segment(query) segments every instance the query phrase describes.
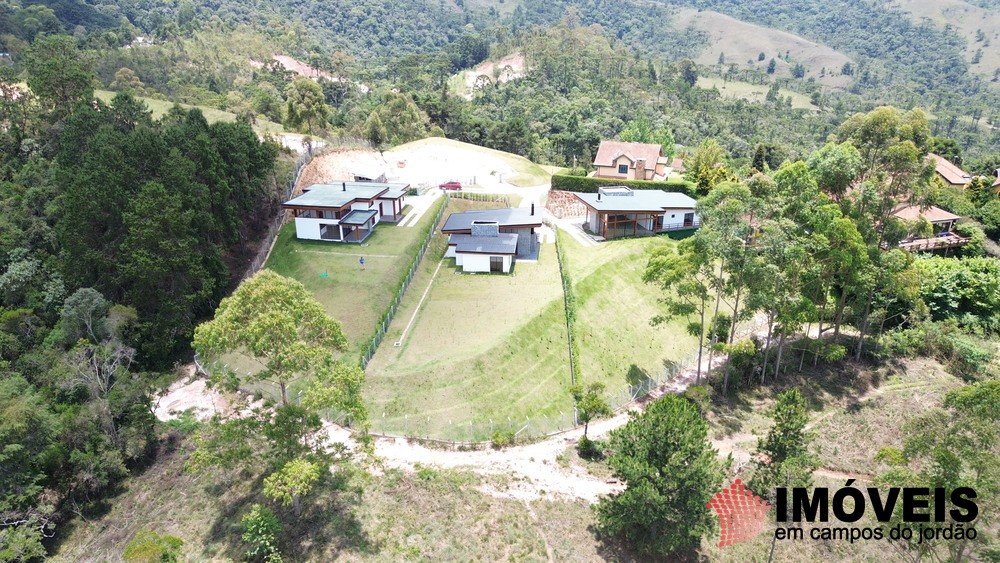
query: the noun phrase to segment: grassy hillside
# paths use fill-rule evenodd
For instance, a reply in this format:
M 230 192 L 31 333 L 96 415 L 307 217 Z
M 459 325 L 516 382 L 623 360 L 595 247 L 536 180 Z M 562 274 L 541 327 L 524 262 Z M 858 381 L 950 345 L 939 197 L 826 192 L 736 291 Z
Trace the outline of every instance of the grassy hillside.
M 195 106 L 184 104 L 177 104 L 186 109 L 198 108 L 209 123 L 218 122 L 233 122 L 237 119 L 235 114 L 207 106 Z M 144 102 L 151 112 L 154 119 L 158 119 L 167 113 L 175 104 L 174 102 L 147 97 L 137 96 L 137 100 Z M 260 134 L 284 132 L 283 126 L 259 116 L 253 128 Z M 105 102 L 110 102 L 118 92 L 103 90 L 97 90 L 95 94 L 97 98 Z
M 753 68 L 763 72 L 772 58 L 777 60 L 775 76 L 790 77 L 792 64 L 801 63 L 807 68 L 806 78 L 813 77 L 821 84 L 832 87 L 845 88 L 853 79 L 840 73 L 844 64 L 851 61 L 850 57 L 829 47 L 786 32 L 745 22 L 729 16 L 709 10 L 684 9 L 678 12 L 674 20 L 675 28 L 681 29 L 691 26 L 706 33 L 710 38 L 705 48 L 696 59 L 699 64 L 716 65 L 720 56 L 724 54 L 726 64 L 737 64 L 741 68 Z M 758 61 L 759 52 L 766 56 L 763 61 Z M 792 62 L 777 57 L 789 56 Z
M 587 504 L 542 494 L 542 498 L 519 500 L 504 494 L 519 478 L 507 475 L 489 476 L 417 466 L 413 472 L 390 469 L 372 474 L 349 472 L 322 484 L 317 498 L 308 502 L 301 518 L 296 520 L 289 509 L 276 509 L 286 524 L 279 545 L 287 560 L 362 561 L 435 560 L 642 561 L 615 544 L 596 539 L 594 513 Z M 871 461 L 879 446 L 899 444 L 899 426 L 940 403 L 941 394 L 961 383 L 931 360 L 911 360 L 898 365 L 870 366 L 847 364 L 787 376 L 780 384 L 741 393 L 731 400 L 716 400 L 709 409 L 710 437 L 721 455 L 744 461 L 771 425 L 768 412 L 778 391 L 791 386 L 800 387 L 808 401 L 810 422 L 824 466 L 814 476 L 814 486 L 843 487 L 845 474 L 857 477 L 862 487 L 871 483 L 871 473 L 882 469 Z M 244 558 L 239 519 L 253 502 L 264 502 L 257 479 L 206 473 L 196 474 L 182 470 L 192 445 L 186 440 L 169 447 L 152 467 L 125 482 L 102 516 L 74 520 L 56 551 L 53 561 L 118 560 L 125 544 L 142 528 L 175 535 L 184 540 L 183 553 L 190 560 L 223 560 Z M 882 542 L 803 542 L 777 544 L 774 560 L 798 563 L 834 560 L 901 562 L 906 554 Z M 705 537 L 691 559 L 729 562 L 766 561 L 771 547 L 767 532 L 750 541 L 720 549 L 717 534 Z M 557 461 L 566 470 L 602 476 L 608 475 L 605 463 L 582 463 L 569 448 Z
M 587 249 L 569 235 L 562 238 L 577 301 L 577 317 L 575 333 L 580 352 L 579 374 L 584 382 L 603 382 L 611 393 L 625 387 L 637 378 L 660 376 L 665 368 L 677 362 L 686 362 L 697 348 L 697 341 L 685 331 L 686 319 L 679 319 L 654 328 L 649 322 L 654 315 L 666 312 L 665 306 L 656 302 L 662 293 L 654 286 L 642 283 L 641 276 L 653 247 L 676 244 L 665 237 L 656 237 L 609 241 Z
M 365 394 L 375 430 L 463 440 L 486 440 L 490 438 L 489 421 L 536 419 L 571 411 L 572 405 L 566 389 L 569 383 L 568 352 L 561 287 L 554 245 L 542 245 L 538 263 L 517 262 L 511 275 L 483 275 L 461 274 L 451 258 L 443 258 L 448 236 L 436 234 L 381 346 L 368 367 Z M 446 213 L 496 206 L 472 201 L 452 200 Z
M 703 77 L 698 78 L 697 86 L 706 89 L 717 88 L 723 97 L 742 99 L 753 102 L 764 103 L 769 89 L 767 85 L 754 84 L 736 80 L 727 80 L 717 77 Z M 815 110 L 818 109 L 811 104 L 809 97 L 803 94 L 785 89 L 779 89 L 779 97 L 783 99 L 790 96 L 792 100 L 792 108 Z

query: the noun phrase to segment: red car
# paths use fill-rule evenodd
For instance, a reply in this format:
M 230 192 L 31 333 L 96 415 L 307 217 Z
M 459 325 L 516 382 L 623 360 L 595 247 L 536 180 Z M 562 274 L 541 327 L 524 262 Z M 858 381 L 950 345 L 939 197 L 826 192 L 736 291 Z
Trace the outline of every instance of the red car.
M 438 185 L 443 190 L 462 190 L 462 184 L 457 181 L 449 181 Z

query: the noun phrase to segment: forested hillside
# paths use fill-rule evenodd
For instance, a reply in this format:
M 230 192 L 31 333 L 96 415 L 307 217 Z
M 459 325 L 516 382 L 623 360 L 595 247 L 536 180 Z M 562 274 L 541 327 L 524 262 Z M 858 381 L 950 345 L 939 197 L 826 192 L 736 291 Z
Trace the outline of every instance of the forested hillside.
M 118 94 L 109 105 L 93 99 L 94 63 L 67 35 L 38 38 L 24 53 L 24 75 L 17 77 L 7 68 L 0 70 L 0 258 L 0 407 L 5 414 L 0 425 L 0 514 L 0 559 L 27 560 L 44 554 L 41 540 L 53 537 L 71 514 L 90 514 L 128 473 L 146 464 L 157 451 L 150 398 L 162 375 L 187 354 L 194 327 L 230 291 L 260 239 L 262 226 L 272 218 L 276 202 L 276 146 L 261 142 L 247 123 L 208 123 L 199 112 L 176 109 L 157 122 L 130 94 Z M 17 84 L 23 77 L 30 91 Z

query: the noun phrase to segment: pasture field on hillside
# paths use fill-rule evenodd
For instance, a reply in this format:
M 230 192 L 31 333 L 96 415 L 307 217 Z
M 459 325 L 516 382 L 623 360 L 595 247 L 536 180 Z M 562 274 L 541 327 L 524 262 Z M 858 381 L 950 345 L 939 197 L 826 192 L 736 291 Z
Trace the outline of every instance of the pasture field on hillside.
M 209 123 L 221 122 L 236 122 L 236 114 L 207 106 L 194 106 L 186 104 L 176 104 L 185 109 L 199 109 Z M 174 106 L 174 102 L 136 95 L 136 99 L 144 103 L 152 113 L 153 119 L 159 119 L 164 115 Z M 283 126 L 258 115 L 256 122 L 253 127 L 258 134 L 275 133 L 280 133 L 284 131 Z M 107 103 L 113 99 L 117 92 L 105 90 L 97 90 L 94 95 L 99 99 Z
M 697 86 L 706 89 L 717 88 L 723 97 L 734 98 L 741 98 L 752 102 L 765 103 L 769 85 L 761 85 L 735 80 L 725 80 L 719 77 L 703 77 L 698 78 Z M 792 108 L 816 110 L 816 106 L 812 105 L 808 96 L 800 93 L 785 89 L 779 89 L 779 96 L 783 99 L 790 96 L 792 100 Z
M 686 332 L 687 319 L 675 319 L 663 325 L 653 327 L 650 323 L 652 316 L 665 312 L 665 307 L 658 302 L 662 292 L 654 286 L 643 283 L 641 277 L 648 261 L 650 249 L 676 243 L 664 236 L 606 241 L 594 247 L 584 247 L 572 237 L 563 236 L 562 240 L 576 298 L 577 315 L 575 331 L 580 357 L 578 376 L 584 382 L 602 382 L 612 392 L 648 377 L 655 377 L 673 363 L 688 360 L 697 349 L 697 339 Z
M 572 412 L 572 404 L 567 389 L 570 377 L 562 290 L 554 245 L 542 244 L 538 263 L 518 261 L 511 275 L 460 273 L 452 258 L 443 259 L 448 237 L 436 234 L 382 344 L 368 367 L 365 392 L 374 430 L 460 440 L 489 440 L 489 421 L 515 421 Z M 463 210 L 496 207 L 492 204 L 452 199 L 445 214 Z
M 793 63 L 802 63 L 806 68 L 806 77 L 812 77 L 825 87 L 844 88 L 851 84 L 852 78 L 840 74 L 843 64 L 852 61 L 848 56 L 825 45 L 819 44 L 794 34 L 745 22 L 721 13 L 709 10 L 696 10 L 688 8 L 680 10 L 674 21 L 677 30 L 692 26 L 708 34 L 709 38 L 708 44 L 696 59 L 697 64 L 716 65 L 720 55 L 724 55 L 726 64 L 735 64 L 742 68 L 753 67 L 763 71 L 773 57 L 777 61 L 776 75 L 790 77 Z M 779 55 L 789 55 L 792 63 L 779 59 Z M 758 61 L 758 55 L 762 51 L 765 55 L 764 61 Z

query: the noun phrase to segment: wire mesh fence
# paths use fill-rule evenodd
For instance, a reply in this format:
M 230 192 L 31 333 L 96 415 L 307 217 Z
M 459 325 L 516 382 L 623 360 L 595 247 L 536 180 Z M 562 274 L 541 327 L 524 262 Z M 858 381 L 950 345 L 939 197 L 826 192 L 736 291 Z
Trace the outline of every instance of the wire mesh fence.
M 403 297 L 417 271 L 436 228 L 447 206 L 448 198 L 446 197 L 442 203 L 438 203 L 438 209 L 425 235 L 420 247 L 390 305 L 379 321 L 377 329 L 361 357 L 360 361 L 362 369 L 365 369 L 381 343 L 391 323 Z
M 484 193 L 476 192 L 454 192 L 447 194 L 450 198 L 484 202 L 502 203 L 510 208 L 510 197 L 505 194 Z
M 383 412 L 368 412 L 368 433 L 380 437 L 418 440 L 456 448 L 478 448 L 494 443 L 507 443 L 531 441 L 553 436 L 576 428 L 580 425 L 572 406 L 555 412 L 523 417 L 480 418 L 457 420 L 421 413 L 406 414 Z M 606 399 L 613 411 L 622 412 L 657 389 L 668 385 L 684 372 L 695 368 L 698 355 L 696 349 L 689 354 L 671 363 L 657 374 L 607 392 Z M 280 404 L 282 400 L 280 386 L 270 380 L 240 384 L 241 392 L 255 399 L 262 399 L 272 404 Z M 289 403 L 298 404 L 310 377 L 304 376 L 287 383 L 286 392 Z M 344 413 L 326 409 L 321 414 L 324 419 L 355 431 L 354 422 Z M 203 371 L 216 373 L 231 368 L 218 362 L 203 365 L 196 356 L 196 363 Z M 737 332 L 737 338 L 743 338 L 760 328 L 760 322 L 753 321 Z

